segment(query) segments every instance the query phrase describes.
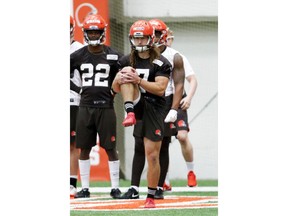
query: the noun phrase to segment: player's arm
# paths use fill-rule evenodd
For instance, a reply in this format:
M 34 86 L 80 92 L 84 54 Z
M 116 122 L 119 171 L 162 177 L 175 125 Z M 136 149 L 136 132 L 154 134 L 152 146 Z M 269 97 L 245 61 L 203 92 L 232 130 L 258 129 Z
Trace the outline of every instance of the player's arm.
M 189 108 L 193 97 L 196 91 L 198 83 L 197 82 L 196 76 L 193 74 L 194 75 L 189 75 L 186 79 L 189 83 L 189 90 L 186 97 L 181 100 L 181 109 L 185 110 Z
M 174 84 L 174 92 L 171 109 L 170 110 L 165 119 L 164 122 L 175 122 L 177 119 L 177 111 L 181 101 L 183 95 L 184 89 L 185 74 L 184 65 L 182 57 L 178 54 L 175 54 L 174 57 L 174 67 L 172 73 L 172 77 Z
M 131 76 L 139 78 L 138 77 L 138 75 L 135 69 L 130 66 L 125 66 L 127 67 L 122 68 L 116 75 L 112 83 L 112 90 L 117 93 L 119 93 L 121 90 L 121 85 L 124 84 L 130 83 L 135 84 L 137 84 L 137 81 L 136 83 L 134 78 L 134 80 L 132 79 L 131 81 Z
M 156 77 L 155 78 L 155 82 L 150 82 L 144 79 L 140 79 L 142 78 L 138 77 L 138 82 L 136 79 L 137 84 L 147 91 L 155 95 L 159 96 L 163 96 L 164 94 L 169 81 L 169 78 L 164 76 L 158 76 Z
M 172 104 L 171 109 L 178 110 L 178 108 L 180 105 L 181 100 L 183 95 L 184 90 L 185 74 L 184 65 L 182 57 L 178 54 L 175 54 L 174 59 L 174 67 L 172 72 L 172 76 L 174 84 L 175 92 L 174 92 Z

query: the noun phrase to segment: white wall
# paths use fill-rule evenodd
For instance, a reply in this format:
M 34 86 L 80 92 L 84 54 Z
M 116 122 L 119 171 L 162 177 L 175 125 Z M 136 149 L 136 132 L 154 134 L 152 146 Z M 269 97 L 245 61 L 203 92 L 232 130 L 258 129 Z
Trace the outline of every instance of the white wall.
M 159 1 L 151 0 L 123 0 L 124 11 L 124 15 L 130 17 L 183 17 L 206 16 L 218 16 L 217 5 L 217 0 L 168 0 L 170 1 L 164 0 L 157 0 Z
M 195 72 L 198 82 L 198 87 L 190 108 L 188 112 L 190 127 L 189 137 L 194 148 L 194 155 L 195 169 L 196 173 L 199 178 L 218 178 L 218 156 L 217 152 L 218 138 L 217 123 L 218 125 L 218 96 L 205 108 L 205 105 L 218 93 L 218 84 L 217 80 L 218 74 L 218 41 L 217 26 L 210 25 L 199 28 L 196 25 L 189 28 L 184 24 L 177 28 L 177 26 L 173 29 L 175 33 L 175 40 L 173 47 L 183 53 L 190 61 Z M 177 139 L 173 141 L 170 147 L 170 161 L 171 166 L 170 173 L 171 178 L 176 178 L 180 176 L 186 178 L 186 166 L 184 160 L 179 159 L 177 155 L 181 155 L 180 145 Z M 200 112 L 199 116 L 192 122 L 190 121 Z M 185 88 L 188 88 L 186 81 Z

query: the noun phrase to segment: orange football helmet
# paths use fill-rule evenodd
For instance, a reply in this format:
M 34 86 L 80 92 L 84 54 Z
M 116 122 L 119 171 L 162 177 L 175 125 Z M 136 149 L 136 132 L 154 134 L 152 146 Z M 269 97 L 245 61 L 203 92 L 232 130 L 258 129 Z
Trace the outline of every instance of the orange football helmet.
M 94 15 L 88 15 L 85 19 L 82 25 L 82 32 L 83 30 L 85 40 L 87 44 L 95 46 L 104 44 L 106 39 L 106 34 L 105 36 L 107 26 L 106 21 L 101 17 L 103 16 L 96 14 L 97 15 L 93 14 Z M 100 31 L 101 35 L 100 36 L 97 40 L 90 40 L 87 33 L 88 30 L 93 30 Z
M 168 33 L 168 28 L 166 24 L 161 20 L 157 19 L 153 19 L 148 22 L 154 27 L 156 33 L 156 31 L 162 32 L 161 33 L 161 35 L 158 41 L 154 44 L 158 47 L 162 45 L 165 45 L 167 41 Z
M 138 21 L 137 21 L 130 27 L 129 38 L 132 48 L 140 52 L 141 52 L 145 51 L 149 49 L 153 46 L 155 37 L 154 30 L 153 26 L 147 21 L 145 20 L 140 20 Z M 134 42 L 134 38 L 141 38 L 145 36 L 148 36 L 148 41 L 146 45 L 142 46 L 136 46 Z

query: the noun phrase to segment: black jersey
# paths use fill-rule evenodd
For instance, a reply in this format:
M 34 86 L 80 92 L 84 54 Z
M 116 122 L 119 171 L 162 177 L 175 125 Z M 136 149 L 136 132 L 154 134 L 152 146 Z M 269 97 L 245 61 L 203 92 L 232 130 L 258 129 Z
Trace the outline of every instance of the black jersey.
M 155 82 L 155 77 L 160 76 L 164 76 L 168 78 L 169 79 L 172 68 L 171 64 L 170 63 L 164 56 L 160 55 L 160 58 L 153 61 L 153 63 L 150 63 L 150 59 L 141 59 L 141 58 L 137 56 L 136 59 L 136 63 L 134 67 L 141 78 L 150 82 Z M 144 97 L 157 105 L 165 105 L 165 94 L 161 95 L 163 96 L 158 96 L 149 92 L 144 89 L 140 87 L 141 93 Z M 119 61 L 119 67 L 122 68 L 126 66 L 131 66 L 130 61 L 130 55 L 124 55 Z
M 122 55 L 117 51 L 107 46 L 103 46 L 103 52 L 97 54 L 93 54 L 88 51 L 88 46 L 86 46 L 70 54 L 70 77 L 74 70 L 78 71 L 80 75 L 82 91 L 81 95 L 80 106 L 98 107 L 103 108 L 108 108 L 113 107 L 113 97 L 111 94 L 111 86 L 116 74 L 119 71 L 117 62 Z

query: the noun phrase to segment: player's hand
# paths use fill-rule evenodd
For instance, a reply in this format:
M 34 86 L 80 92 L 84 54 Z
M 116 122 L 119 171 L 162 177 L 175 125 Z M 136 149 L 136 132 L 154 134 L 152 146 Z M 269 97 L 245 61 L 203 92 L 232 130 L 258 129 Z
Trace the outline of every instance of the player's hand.
M 136 71 L 137 70 L 129 66 L 128 67 L 124 67 L 120 72 L 121 76 L 121 80 L 122 84 L 125 83 L 129 83 L 138 84 L 139 82 L 139 77 Z
M 190 106 L 191 101 L 189 101 L 187 97 L 186 97 L 182 99 L 180 103 L 180 106 L 182 110 L 187 110 Z
M 173 109 L 171 109 L 167 115 L 164 121 L 166 123 L 171 122 L 175 122 L 177 119 L 177 110 Z

